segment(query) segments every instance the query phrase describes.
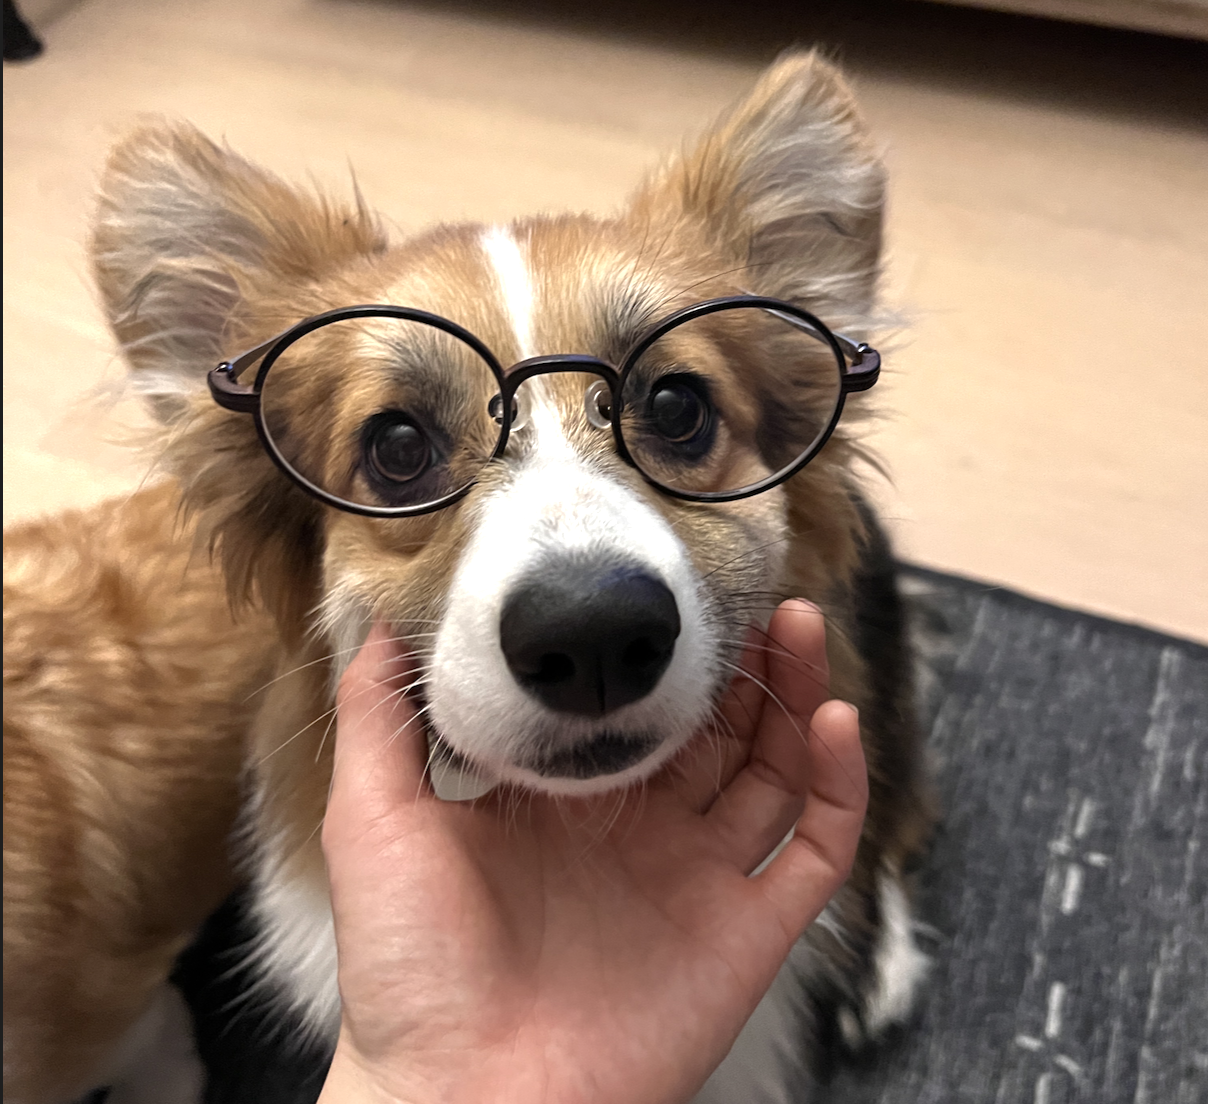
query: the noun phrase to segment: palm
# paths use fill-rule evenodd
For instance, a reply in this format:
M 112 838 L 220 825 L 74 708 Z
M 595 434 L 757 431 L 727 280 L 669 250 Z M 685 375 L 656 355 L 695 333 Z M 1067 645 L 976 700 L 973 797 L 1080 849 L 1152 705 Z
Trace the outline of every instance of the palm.
M 765 674 L 776 688 L 792 662 L 797 678 L 777 691 L 787 709 L 767 708 L 754 682 L 737 684 L 723 706 L 725 736 L 703 741 L 644 789 L 573 802 L 504 792 L 470 806 L 415 798 L 419 754 L 403 769 L 387 740 L 361 740 L 366 770 L 338 769 L 325 831 L 340 952 L 346 1031 L 365 1060 L 407 1068 L 408 1077 L 430 1085 L 461 1069 L 465 1099 L 506 1099 L 497 1088 L 512 1081 L 515 1098 L 530 1101 L 631 1101 L 636 1077 L 648 1100 L 683 1100 L 721 1059 L 805 924 L 816 915 L 845 874 L 864 807 L 863 768 L 850 712 L 828 706 L 814 716 L 826 697 L 820 617 L 788 619 L 772 627 L 798 657 L 772 655 Z M 812 772 L 810 808 L 786 852 L 763 875 L 747 876 L 797 821 L 805 803 L 804 766 Z M 387 737 L 406 719 L 396 716 L 378 728 Z M 801 679 L 802 658 L 823 677 Z M 812 715 L 811 740 L 801 739 Z

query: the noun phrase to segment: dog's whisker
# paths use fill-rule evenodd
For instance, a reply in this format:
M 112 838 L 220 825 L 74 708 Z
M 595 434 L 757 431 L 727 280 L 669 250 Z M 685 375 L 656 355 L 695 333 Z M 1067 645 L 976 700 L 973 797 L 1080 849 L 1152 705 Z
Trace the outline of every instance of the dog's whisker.
M 663 255 L 668 245 L 672 241 L 682 225 L 685 217 L 681 212 L 670 224 L 653 256 L 648 260 L 641 274 L 648 278 L 653 275 L 654 266 Z M 632 297 L 632 292 L 635 285 L 639 266 L 643 260 L 649 238 L 651 225 L 648 221 L 644 227 L 643 238 L 626 284 L 625 293 L 628 297 Z M 652 316 L 656 315 L 666 300 L 662 300 L 647 308 L 647 312 Z
M 337 709 L 333 706 L 316 717 L 301 729 L 257 760 L 257 766 L 262 766 L 270 759 L 290 744 L 308 730 L 329 716 L 334 716 Z
M 737 648 L 763 653 L 790 661 L 801 668 L 816 672 L 820 672 L 824 670 L 823 666 L 802 658 L 795 653 L 772 638 L 768 637 L 772 644 L 760 644 L 745 640 L 741 640 L 734 638 L 721 638 L 719 643 Z
M 333 710 L 328 720 L 316 751 L 314 762 L 317 763 L 320 761 L 327 737 L 330 733 L 336 721 L 336 715 Z
M 717 565 L 708 571 L 702 576 L 703 580 L 709 580 L 714 574 L 747 558 L 752 558 L 776 545 L 788 542 L 791 538 L 786 535 L 768 541 L 762 544 L 744 551 Z
M 410 723 L 417 722 L 426 736 L 429 727 L 425 718 L 430 712 L 430 707 L 426 704 L 414 711 L 408 721 L 396 729 L 386 740 L 386 747 L 390 746 L 397 741 L 399 737 L 403 735 Z M 433 745 L 429 750 L 429 756 L 434 752 L 435 748 Z
M 777 647 L 760 649 L 779 659 L 791 662 L 801 671 L 803 677 L 807 679 L 815 685 L 824 689 L 829 689 L 829 677 L 825 674 L 822 666 L 803 659 L 787 649 Z M 740 671 L 753 681 L 756 681 L 750 672 L 723 657 L 720 661 L 729 668 Z
M 360 651 L 362 644 L 358 644 L 347 648 L 335 650 L 308 662 L 297 666 L 278 675 L 251 692 L 244 700 L 249 701 L 257 695 L 267 690 L 277 683 L 304 670 L 337 658 L 343 655 Z M 408 635 L 400 635 L 386 638 L 385 643 L 399 643 L 407 641 L 413 634 Z M 397 658 L 404 659 L 408 657 L 403 656 Z
M 422 799 L 425 785 L 431 776 L 432 769 L 438 754 L 438 749 L 435 742 L 428 740 L 424 766 L 418 781 L 413 799 L 416 803 Z M 410 724 L 415 723 L 420 726 L 420 735 L 426 737 L 429 728 L 422 717 L 428 708 L 426 704 L 414 713 L 403 725 L 396 729 L 387 741 L 387 746 L 393 745 L 406 731 Z
M 338 707 L 334 705 L 323 711 L 290 737 L 258 760 L 256 765 L 262 765 L 308 730 L 329 717 L 334 717 Z M 385 686 L 389 679 L 375 681 L 358 691 L 348 700 L 352 700 Z M 379 701 L 369 710 L 370 714 L 383 703 Z M 421 678 L 411 685 L 419 685 Z
M 325 822 L 325 814 L 319 818 L 319 819 L 307 837 L 304 843 L 309 844 L 321 831 Z
M 759 632 L 766 635 L 768 631 L 755 624 L 752 615 L 756 613 L 774 613 L 785 600 L 786 596 L 773 592 L 735 592 L 726 596 L 727 609 L 731 611 L 736 621 L 746 621 Z M 837 636 L 847 644 L 855 646 L 851 636 L 843 621 L 821 609 L 828 636 Z
M 766 266 L 767 262 L 749 263 L 718 271 L 678 288 L 656 304 L 654 308 L 656 312 L 701 286 L 734 274 Z
M 794 653 L 782 646 L 774 647 L 770 645 L 757 643 L 745 638 L 720 637 L 717 643 L 739 649 L 765 653 L 788 658 L 797 658 Z
M 421 675 L 404 687 L 391 688 L 391 692 L 384 696 L 370 708 L 366 716 L 370 716 L 383 706 L 393 707 L 396 702 L 400 701 L 416 688 L 424 683 L 425 679 Z M 385 682 L 376 684 L 380 687 L 386 684 Z
M 796 717 L 766 683 L 736 665 L 730 664 L 723 660 L 724 664 L 744 675 L 763 690 L 768 696 L 783 712 L 802 741 L 808 744 L 808 735 L 802 731 Z M 856 781 L 843 765 L 828 743 L 812 727 L 807 720 L 808 731 L 813 732 L 819 739 L 823 746 L 834 761 L 839 764 L 846 778 L 856 787 Z
M 723 665 L 733 670 L 740 676 L 747 678 L 764 692 L 782 711 L 789 720 L 795 730 L 801 738 L 803 742 L 807 742 L 806 734 L 801 730 L 796 717 L 780 697 L 772 689 L 769 684 L 741 666 L 722 660 Z

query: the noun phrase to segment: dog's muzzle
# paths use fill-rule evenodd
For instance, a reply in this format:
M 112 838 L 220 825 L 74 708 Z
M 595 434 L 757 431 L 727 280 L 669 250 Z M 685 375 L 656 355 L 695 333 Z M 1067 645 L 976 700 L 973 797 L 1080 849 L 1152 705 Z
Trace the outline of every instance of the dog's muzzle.
M 666 585 L 642 566 L 614 562 L 602 563 L 571 557 L 543 565 L 516 584 L 504 602 L 500 624 L 501 647 L 512 676 L 525 691 L 553 712 L 585 718 L 601 718 L 648 695 L 656 687 L 672 658 L 681 626 L 676 600 Z M 572 745 L 543 749 L 535 753 L 529 768 L 549 777 L 587 778 L 623 771 L 647 756 L 660 742 L 651 733 L 605 730 Z

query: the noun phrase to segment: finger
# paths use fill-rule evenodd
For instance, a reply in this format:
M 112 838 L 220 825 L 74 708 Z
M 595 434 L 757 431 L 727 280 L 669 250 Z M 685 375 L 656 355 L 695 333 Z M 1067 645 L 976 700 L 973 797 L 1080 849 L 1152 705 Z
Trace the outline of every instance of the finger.
M 763 707 L 767 649 L 762 645 L 761 632 L 753 627 L 747 632 L 744 650 L 734 675 L 714 715 L 677 758 L 667 776 L 676 795 L 694 812 L 704 812 L 747 761 Z
M 337 692 L 337 715 L 333 775 L 327 814 L 328 821 L 348 811 L 356 817 L 374 817 L 397 807 L 404 801 L 412 802 L 425 788 L 424 773 L 428 754 L 422 725 L 406 692 L 414 676 L 409 657 L 382 622 L 374 624 L 363 646 L 341 678 Z
M 756 738 L 747 763 L 710 809 L 706 817 L 720 837 L 724 854 L 747 872 L 755 868 L 794 825 L 802 810 L 809 782 L 809 754 L 808 729 L 814 712 L 829 697 L 824 618 L 817 608 L 798 599 L 782 604 L 769 627 L 768 669 L 767 681 L 761 689 L 765 699 Z
M 780 697 L 788 708 L 799 716 L 810 719 L 818 707 L 830 698 L 830 675 L 826 647 L 825 617 L 818 607 L 803 599 L 791 599 L 781 604 L 771 620 L 766 637 L 768 682 L 771 692 Z
M 860 740 L 858 717 L 854 707 L 835 699 L 822 705 L 811 720 L 807 769 L 811 778 L 805 808 L 788 843 L 763 872 L 751 880 L 761 887 L 776 911 L 787 935 L 794 940 L 816 917 L 847 878 L 855 858 L 868 800 L 867 772 Z

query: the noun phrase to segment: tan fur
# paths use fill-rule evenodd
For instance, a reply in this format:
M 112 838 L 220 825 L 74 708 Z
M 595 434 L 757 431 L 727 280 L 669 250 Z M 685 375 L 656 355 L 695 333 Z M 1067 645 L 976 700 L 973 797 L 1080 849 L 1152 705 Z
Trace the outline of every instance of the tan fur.
M 154 126 L 135 133 L 113 153 L 92 239 L 97 281 L 136 382 L 165 422 L 164 460 L 176 481 L 118 504 L 13 531 L 6 547 L 5 968 L 6 1095 L 29 1104 L 62 1100 L 98 1074 L 106 1051 L 165 975 L 188 934 L 232 884 L 226 845 L 245 761 L 257 781 L 254 834 L 291 876 L 324 887 L 318 836 L 330 774 L 333 641 L 319 631 L 347 608 L 384 618 L 415 635 L 421 658 L 479 504 L 502 476 L 491 468 L 461 505 L 419 518 L 381 522 L 327 509 L 285 480 L 263 451 L 249 418 L 219 409 L 202 387 L 205 370 L 315 312 L 360 302 L 395 302 L 444 314 L 475 332 L 507 365 L 522 356 L 473 228 L 442 228 L 392 248 L 360 200 L 350 207 L 297 192 L 186 126 Z M 748 291 L 800 302 L 838 329 L 862 330 L 874 302 L 883 178 L 846 87 L 831 66 L 807 54 L 785 59 L 697 146 L 653 176 L 615 219 L 543 218 L 514 225 L 532 270 L 536 351 L 620 356 L 615 337 L 704 297 Z M 841 428 L 818 458 L 784 486 L 745 501 L 704 507 L 659 495 L 586 428 L 567 430 L 572 447 L 609 477 L 645 496 L 681 537 L 721 603 L 733 637 L 788 594 L 814 598 L 829 614 L 834 693 L 861 704 L 867 679 L 852 643 L 848 590 L 863 532 L 850 492 L 853 448 Z M 376 366 L 337 341 L 298 369 L 292 417 L 331 471 L 345 470 L 341 443 L 386 386 Z M 870 742 L 874 803 L 853 888 L 867 894 L 882 864 L 897 869 L 920 844 L 930 815 L 914 780 L 886 777 Z M 582 423 L 583 379 L 562 375 L 547 385 L 568 426 Z M 755 355 L 717 368 L 724 373 L 760 374 Z M 860 899 L 850 893 L 836 905 L 859 927 Z M 751 465 L 739 442 L 729 464 Z
M 10 530 L 5 540 L 4 925 L 5 1099 L 17 1101 L 67 1100 L 97 1082 L 112 1048 L 138 1016 L 196 927 L 234 885 L 227 840 L 238 809 L 243 734 L 259 703 L 248 696 L 264 683 L 277 643 L 266 617 L 255 612 L 232 622 L 219 577 L 203 557 L 193 557 L 191 535 L 177 520 L 178 489 L 170 483 L 121 501 Z

